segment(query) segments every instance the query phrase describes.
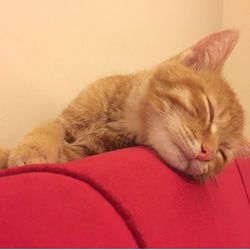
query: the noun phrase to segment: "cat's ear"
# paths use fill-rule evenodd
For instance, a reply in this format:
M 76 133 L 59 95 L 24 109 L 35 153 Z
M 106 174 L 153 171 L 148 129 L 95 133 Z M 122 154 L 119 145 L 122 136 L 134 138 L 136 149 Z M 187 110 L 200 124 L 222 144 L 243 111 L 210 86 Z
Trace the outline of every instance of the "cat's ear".
M 250 141 L 246 140 L 248 139 L 243 139 L 239 142 L 236 152 L 234 153 L 235 157 L 236 158 L 250 158 Z
M 227 58 L 230 54 L 237 42 L 239 37 L 239 31 L 235 30 L 225 30 L 219 32 L 213 33 L 205 37 L 199 41 L 190 48 L 179 54 L 175 59 L 176 59 L 183 64 L 197 71 L 201 70 L 205 70 L 215 72 L 219 72 L 222 68 Z

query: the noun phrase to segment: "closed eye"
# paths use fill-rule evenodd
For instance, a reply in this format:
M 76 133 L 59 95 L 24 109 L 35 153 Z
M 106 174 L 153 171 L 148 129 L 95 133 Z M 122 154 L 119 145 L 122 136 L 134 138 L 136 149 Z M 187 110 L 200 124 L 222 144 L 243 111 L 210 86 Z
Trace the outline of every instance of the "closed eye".
M 214 110 L 212 105 L 208 97 L 205 98 L 207 98 L 209 113 L 209 124 L 211 125 L 214 119 Z
M 217 151 L 219 151 L 225 163 L 227 161 L 227 157 L 224 151 L 220 149 Z

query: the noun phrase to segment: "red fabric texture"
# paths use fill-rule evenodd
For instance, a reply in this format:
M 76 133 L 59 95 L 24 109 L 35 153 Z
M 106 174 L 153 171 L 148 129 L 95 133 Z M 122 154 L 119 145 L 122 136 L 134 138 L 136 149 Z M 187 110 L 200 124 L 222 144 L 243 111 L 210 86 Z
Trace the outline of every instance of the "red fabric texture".
M 203 184 L 198 184 L 185 180 L 168 168 L 156 155 L 153 151 L 142 147 L 135 147 L 102 154 L 63 164 L 43 164 L 8 169 L 0 172 L 0 223 L 1 227 L 0 248 L 37 248 L 57 247 L 64 248 L 135 248 L 139 247 L 158 248 L 214 248 L 235 248 L 250 247 L 250 233 L 249 172 L 250 160 L 232 162 L 216 179 L 216 182 L 210 180 Z
M 249 203 L 250 205 L 250 161 L 245 159 L 238 159 L 236 162 L 236 164 L 238 168 L 239 172 L 243 182 L 246 193 Z

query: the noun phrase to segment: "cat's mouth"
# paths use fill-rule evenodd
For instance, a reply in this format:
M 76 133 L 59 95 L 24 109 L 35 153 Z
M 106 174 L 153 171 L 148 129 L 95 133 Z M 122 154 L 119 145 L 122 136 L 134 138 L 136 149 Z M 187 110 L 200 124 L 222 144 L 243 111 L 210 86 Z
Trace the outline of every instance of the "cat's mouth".
M 183 177 L 188 179 L 199 183 L 203 182 L 207 179 L 211 177 L 213 178 L 214 174 L 212 170 L 209 167 L 209 161 L 201 161 L 194 159 L 191 160 L 186 158 L 185 155 L 183 155 L 186 159 L 185 167 L 184 168 L 179 166 L 180 162 L 179 164 L 175 164 L 173 165 L 168 162 L 167 163 L 168 167 L 169 167 L 175 172 Z
M 215 176 L 213 175 L 206 174 L 194 175 L 185 174 L 184 172 L 184 174 L 182 173 L 183 176 L 189 180 L 199 183 L 203 183 L 208 179 L 215 180 Z
M 178 144 L 179 154 L 179 158 L 184 160 L 178 162 L 180 163 L 175 167 L 183 174 L 189 178 L 195 180 L 199 182 L 201 182 L 205 180 L 209 177 L 213 177 L 218 171 L 215 169 L 220 169 L 222 168 L 224 164 L 223 157 L 218 158 L 217 160 L 218 157 L 213 148 L 207 144 L 202 143 L 204 144 L 197 143 L 197 145 L 196 149 L 191 152 L 190 151 L 192 150 L 186 150 L 182 148 Z M 179 167 L 182 165 L 184 167 Z
M 171 166 L 170 166 L 172 170 L 182 177 L 186 180 L 192 181 L 198 183 L 203 183 L 209 178 L 214 179 L 214 175 L 212 175 L 212 174 L 208 172 L 209 173 L 195 173 L 197 174 L 192 173 L 192 174 L 184 170 L 179 170 L 181 169 Z
M 202 161 L 196 159 L 194 160 L 190 160 L 188 163 L 186 168 L 182 171 L 181 171 L 183 175 L 184 175 L 188 178 L 193 180 L 197 182 L 203 182 L 208 179 L 210 179 L 215 180 L 215 176 L 220 172 L 221 172 L 224 167 L 226 162 L 224 157 L 220 154 L 216 154 L 216 155 L 213 159 L 206 161 L 202 160 Z

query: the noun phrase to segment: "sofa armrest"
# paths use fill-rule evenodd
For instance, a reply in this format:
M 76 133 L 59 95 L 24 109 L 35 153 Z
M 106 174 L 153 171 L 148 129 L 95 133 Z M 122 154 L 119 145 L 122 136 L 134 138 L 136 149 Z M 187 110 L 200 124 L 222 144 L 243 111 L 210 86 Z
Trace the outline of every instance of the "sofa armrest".
M 30 247 L 51 248 L 55 247 L 64 248 L 125 248 L 147 247 L 152 248 L 206 248 L 221 247 L 233 248 L 250 247 L 250 210 L 245 185 L 242 180 L 242 175 L 239 171 L 240 162 L 231 162 L 215 181 L 209 180 L 202 184 L 197 184 L 184 179 L 168 168 L 157 156 L 153 151 L 143 147 L 134 147 L 88 157 L 83 159 L 62 164 L 41 164 L 8 169 L 0 172 L 0 223 L 1 227 L 0 242 L 0 247 L 25 248 Z M 244 164 L 250 165 L 249 159 Z

